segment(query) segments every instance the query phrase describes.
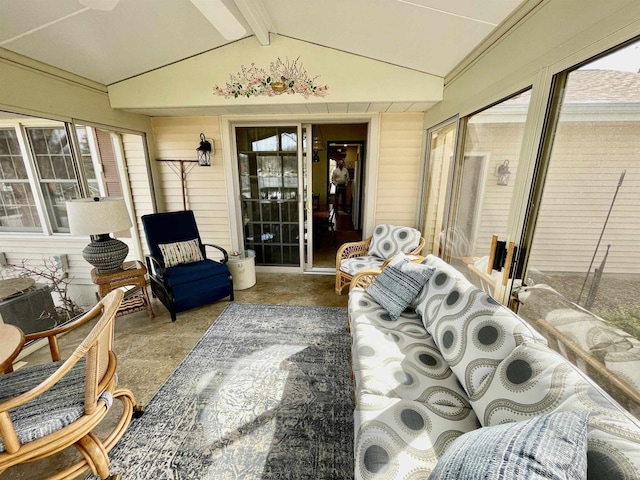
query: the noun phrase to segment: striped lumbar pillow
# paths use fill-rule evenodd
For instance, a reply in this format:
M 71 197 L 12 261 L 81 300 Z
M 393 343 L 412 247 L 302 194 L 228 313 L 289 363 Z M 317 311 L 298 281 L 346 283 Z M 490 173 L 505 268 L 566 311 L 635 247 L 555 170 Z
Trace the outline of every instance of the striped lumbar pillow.
M 176 265 L 202 261 L 204 258 L 200 249 L 198 239 L 191 240 L 166 244 L 159 244 L 165 265 L 168 268 Z
M 563 411 L 535 417 L 529 420 L 481 428 L 461 436 L 449 445 L 428 480 L 456 480 L 460 479 L 473 480 L 499 479 L 520 480 L 582 480 L 587 478 L 587 447 L 588 411 Z
M 420 292 L 434 271 L 432 267 L 411 262 L 409 258 L 400 251 L 381 272 L 366 290 L 377 303 L 387 311 L 391 319 L 397 319 Z

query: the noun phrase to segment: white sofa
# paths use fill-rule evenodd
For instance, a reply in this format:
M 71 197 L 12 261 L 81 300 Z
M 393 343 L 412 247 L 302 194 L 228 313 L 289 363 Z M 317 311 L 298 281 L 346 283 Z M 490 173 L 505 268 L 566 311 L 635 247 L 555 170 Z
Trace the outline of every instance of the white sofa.
M 640 479 L 640 423 L 569 362 L 546 346 L 546 340 L 522 319 L 466 280 L 462 274 L 438 258 L 430 255 L 424 263 L 435 270 L 409 308 L 394 321 L 364 288 L 376 277 L 370 272 L 354 276 L 349 295 L 349 327 L 352 337 L 352 365 L 355 384 L 354 445 L 356 479 L 410 479 L 427 478 L 453 442 L 464 433 L 511 422 L 521 422 L 555 412 L 568 411 L 590 411 L 585 430 L 586 468 L 590 479 Z

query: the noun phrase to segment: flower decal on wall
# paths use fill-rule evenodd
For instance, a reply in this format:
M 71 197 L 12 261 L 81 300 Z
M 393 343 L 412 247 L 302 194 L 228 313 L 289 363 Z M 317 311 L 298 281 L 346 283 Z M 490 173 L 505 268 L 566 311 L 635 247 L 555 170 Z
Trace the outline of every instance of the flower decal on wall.
M 310 96 L 325 97 L 328 93 L 328 86 L 316 84 L 316 79 L 320 76 L 310 77 L 299 61 L 299 57 L 291 63 L 288 58 L 283 62 L 279 57 L 275 62 L 271 62 L 268 73 L 265 69 L 257 67 L 253 62 L 249 68 L 242 65 L 239 73 L 231 74 L 225 88 L 215 85 L 214 94 L 221 95 L 227 98 L 232 98 L 258 96 L 273 96 L 285 93 L 290 94 L 302 94 L 306 99 Z

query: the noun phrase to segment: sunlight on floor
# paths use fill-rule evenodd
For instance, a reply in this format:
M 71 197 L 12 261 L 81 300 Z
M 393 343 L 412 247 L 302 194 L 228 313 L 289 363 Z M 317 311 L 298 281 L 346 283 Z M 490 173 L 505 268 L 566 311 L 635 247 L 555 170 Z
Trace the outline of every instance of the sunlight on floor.
M 197 392 L 199 400 L 208 399 L 201 411 L 199 420 L 203 426 L 204 444 L 211 445 L 211 450 L 205 453 L 210 456 L 211 465 L 207 478 L 221 478 L 221 470 L 235 469 L 238 463 L 234 459 L 238 454 L 239 449 L 248 451 L 254 462 L 249 467 L 250 471 L 234 471 L 235 475 L 244 478 L 261 478 L 264 466 L 272 446 L 272 441 L 279 421 L 277 411 L 285 392 L 291 366 L 286 360 L 305 349 L 307 345 L 274 345 L 255 353 L 236 362 L 230 370 L 222 375 L 217 375 L 213 372 L 203 377 L 198 385 Z

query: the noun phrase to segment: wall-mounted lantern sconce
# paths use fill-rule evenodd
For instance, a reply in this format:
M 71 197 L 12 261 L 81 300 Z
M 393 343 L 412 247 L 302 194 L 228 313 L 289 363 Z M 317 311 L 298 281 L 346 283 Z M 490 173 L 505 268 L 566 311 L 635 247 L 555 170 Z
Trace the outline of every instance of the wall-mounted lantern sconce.
M 497 185 L 502 186 L 507 186 L 509 182 L 509 178 L 511 173 L 508 166 L 509 164 L 509 160 L 505 160 L 502 164 L 498 166 L 496 172 L 496 176 L 498 177 L 497 181 Z
M 212 142 L 208 141 L 205 137 L 204 133 L 200 133 L 200 144 L 197 149 L 198 155 L 198 164 L 201 166 L 211 166 L 210 157 L 213 153 L 213 146 Z

